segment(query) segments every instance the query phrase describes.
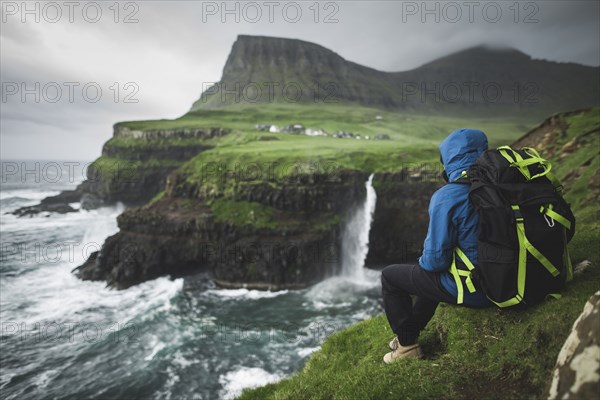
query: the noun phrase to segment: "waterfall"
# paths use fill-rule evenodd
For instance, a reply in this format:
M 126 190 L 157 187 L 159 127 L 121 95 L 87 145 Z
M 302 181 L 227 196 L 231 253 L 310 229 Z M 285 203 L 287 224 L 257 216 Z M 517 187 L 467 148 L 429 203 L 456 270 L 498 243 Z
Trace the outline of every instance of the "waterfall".
M 371 174 L 366 183 L 366 197 L 364 203 L 357 209 L 344 226 L 342 237 L 341 251 L 342 253 L 342 274 L 354 280 L 361 281 L 364 279 L 364 264 L 369 248 L 369 234 L 376 203 L 376 193 L 372 185 L 372 182 L 374 174 Z

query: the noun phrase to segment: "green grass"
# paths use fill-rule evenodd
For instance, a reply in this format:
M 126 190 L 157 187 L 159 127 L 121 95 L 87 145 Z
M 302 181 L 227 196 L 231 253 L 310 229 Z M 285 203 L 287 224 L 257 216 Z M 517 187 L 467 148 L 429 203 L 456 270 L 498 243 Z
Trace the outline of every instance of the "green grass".
M 364 135 L 389 134 L 393 140 L 406 144 L 436 144 L 452 130 L 463 127 L 470 127 L 484 130 L 490 136 L 492 145 L 511 142 L 523 132 L 533 126 L 537 119 L 520 117 L 516 118 L 497 117 L 495 118 L 457 117 L 390 112 L 374 108 L 336 104 L 327 105 L 295 104 L 269 104 L 260 106 L 236 105 L 220 110 L 200 110 L 188 113 L 178 119 L 122 122 L 118 124 L 137 130 L 142 130 L 214 127 L 226 128 L 245 133 L 257 133 L 254 129 L 254 124 L 274 124 L 281 127 L 288 124 L 301 123 L 306 127 L 323 129 L 331 133 L 340 130 L 350 131 Z M 310 138 L 315 144 L 315 148 L 319 148 L 321 138 Z M 384 118 L 380 120 L 374 119 L 378 115 Z M 339 141 L 352 141 L 352 139 L 340 139 Z
M 156 194 L 145 206 L 147 208 L 158 202 L 162 199 L 163 199 L 165 195 L 165 191 L 163 190 Z
M 170 168 L 178 168 L 182 163 L 176 160 L 166 160 L 152 159 L 144 161 L 135 160 L 128 160 L 117 158 L 103 156 L 95 160 L 91 165 L 95 173 L 90 175 L 90 179 L 94 181 L 100 181 L 103 185 L 108 186 L 115 184 L 123 184 L 129 182 L 137 182 L 145 172 L 155 169 Z
M 336 225 L 340 222 L 340 216 L 336 213 L 331 212 L 313 213 L 308 214 L 295 212 L 287 212 L 280 210 L 255 202 L 226 199 L 222 197 L 208 201 L 215 219 L 220 222 L 227 222 L 239 227 L 246 225 L 250 225 L 256 228 L 267 228 L 275 230 L 281 229 L 282 227 L 301 230 L 305 233 L 310 232 L 326 232 Z
M 352 107 L 341 105 L 307 105 L 272 104 L 259 107 L 245 106 L 234 106 L 224 110 L 203 110 L 192 112 L 176 120 L 141 121 L 122 123 L 133 129 L 165 129 L 218 126 L 230 129 L 232 133 L 211 141 L 216 147 L 200 154 L 183 165 L 180 171 L 185 175 L 188 183 L 204 186 L 206 190 L 224 191 L 239 182 L 276 181 L 294 174 L 308 174 L 316 172 L 329 172 L 343 168 L 360 170 L 368 172 L 383 171 L 398 171 L 410 163 L 438 163 L 438 143 L 451 131 L 466 126 L 481 129 L 489 135 L 491 146 L 513 142 L 522 132 L 533 126 L 536 121 L 514 118 L 481 119 L 395 113 L 364 107 Z M 253 126 L 260 123 L 283 125 L 300 123 L 309 128 L 321 128 L 330 133 L 342 130 L 372 137 L 386 133 L 392 140 L 343 139 L 330 137 L 311 137 L 303 135 L 257 132 Z M 266 136 L 279 140 L 261 140 Z M 381 120 L 374 119 L 378 115 L 382 116 Z
M 211 209 L 216 220 L 230 222 L 235 225 L 242 226 L 247 224 L 252 225 L 258 228 L 265 227 L 272 227 L 276 226 L 277 222 L 273 216 L 273 209 L 260 203 L 243 201 L 233 201 L 221 198 L 211 201 Z
M 153 139 L 126 137 L 114 137 L 105 143 L 106 146 L 110 146 L 128 149 L 134 149 L 132 150 L 147 148 L 184 147 L 202 144 L 207 145 L 218 144 L 220 137 L 210 139 L 190 138 L 157 138 Z

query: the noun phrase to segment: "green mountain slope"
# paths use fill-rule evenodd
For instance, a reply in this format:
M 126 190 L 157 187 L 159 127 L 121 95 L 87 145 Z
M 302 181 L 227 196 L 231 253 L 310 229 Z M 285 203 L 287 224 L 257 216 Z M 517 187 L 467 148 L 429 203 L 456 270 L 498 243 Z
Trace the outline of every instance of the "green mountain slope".
M 363 106 L 424 113 L 435 113 L 472 115 L 475 110 L 479 116 L 510 115 L 516 113 L 535 115 L 539 118 L 558 111 L 600 104 L 600 82 L 599 69 L 571 63 L 560 63 L 533 59 L 520 51 L 512 49 L 498 49 L 481 46 L 465 50 L 431 62 L 413 70 L 401 72 L 383 72 L 348 61 L 329 49 L 316 44 L 299 40 L 270 37 L 241 35 L 235 42 L 224 67 L 221 80 L 202 94 L 199 100 L 194 103 L 191 110 L 220 108 L 237 104 L 294 103 L 341 104 L 358 104 Z

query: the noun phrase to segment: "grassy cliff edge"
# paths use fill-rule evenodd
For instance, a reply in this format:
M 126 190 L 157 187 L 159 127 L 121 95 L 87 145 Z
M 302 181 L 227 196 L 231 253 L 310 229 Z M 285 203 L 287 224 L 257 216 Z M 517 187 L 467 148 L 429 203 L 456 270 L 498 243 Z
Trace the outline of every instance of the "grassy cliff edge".
M 546 398 L 557 355 L 588 298 L 600 287 L 600 249 L 597 244 L 600 233 L 598 201 L 600 106 L 588 110 L 554 115 L 516 143 L 534 146 L 553 161 L 554 171 L 566 187 L 566 198 L 572 205 L 577 218 L 577 232 L 570 246 L 574 265 L 586 259 L 592 262 L 591 267 L 575 276 L 559 300 L 550 300 L 529 310 L 519 311 L 492 309 L 472 310 L 442 304 L 420 338 L 427 358 L 421 360 L 409 360 L 389 366 L 382 363 L 382 356 L 388 351 L 387 344 L 393 335 L 383 315 L 368 319 L 330 336 L 310 358 L 302 371 L 279 382 L 243 392 L 240 399 L 405 399 Z

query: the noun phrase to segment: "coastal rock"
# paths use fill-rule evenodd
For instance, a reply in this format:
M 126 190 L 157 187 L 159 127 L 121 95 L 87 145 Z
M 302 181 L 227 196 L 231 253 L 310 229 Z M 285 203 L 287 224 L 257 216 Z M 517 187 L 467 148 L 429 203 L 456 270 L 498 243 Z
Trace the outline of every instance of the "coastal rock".
M 67 190 L 69 191 L 64 191 L 57 195 L 48 197 L 42 200 L 38 205 L 22 207 L 11 213 L 20 217 L 25 216 L 32 216 L 44 212 L 53 212 L 63 214 L 78 211 L 68 204 L 79 202 L 81 195 L 80 190 Z
M 104 201 L 102 199 L 95 195 L 90 193 L 85 193 L 81 196 L 80 205 L 81 203 L 81 208 L 85 210 L 91 210 L 96 209 L 104 205 Z
M 177 277 L 202 272 L 209 272 L 217 284 L 226 287 L 243 287 L 272 290 L 303 287 L 322 279 L 336 270 L 338 249 L 337 237 L 339 233 L 336 226 L 326 230 L 312 230 L 306 226 L 297 227 L 283 226 L 270 228 L 257 228 L 250 225 L 237 226 L 227 221 L 217 221 L 210 208 L 201 201 L 190 204 L 180 199 L 164 198 L 149 209 L 141 208 L 130 209 L 118 217 L 120 232 L 108 238 L 99 253 L 93 255 L 73 272 L 83 280 L 105 280 L 109 286 L 121 289 L 161 276 Z

